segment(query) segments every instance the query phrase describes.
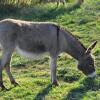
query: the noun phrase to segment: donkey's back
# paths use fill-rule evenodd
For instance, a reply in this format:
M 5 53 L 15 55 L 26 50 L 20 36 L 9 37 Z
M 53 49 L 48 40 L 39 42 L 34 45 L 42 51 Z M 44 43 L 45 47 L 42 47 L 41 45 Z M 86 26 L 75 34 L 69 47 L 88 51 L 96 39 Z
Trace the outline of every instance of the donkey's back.
M 53 23 L 43 22 L 31 22 L 18 20 L 10 19 L 7 19 L 0 21 L 0 43 L 3 49 L 6 50 L 11 51 L 9 50 L 13 51 L 15 48 L 23 50 L 27 52 L 35 53 L 39 54 L 37 53 L 50 52 L 54 52 L 56 51 L 57 41 L 57 25 Z

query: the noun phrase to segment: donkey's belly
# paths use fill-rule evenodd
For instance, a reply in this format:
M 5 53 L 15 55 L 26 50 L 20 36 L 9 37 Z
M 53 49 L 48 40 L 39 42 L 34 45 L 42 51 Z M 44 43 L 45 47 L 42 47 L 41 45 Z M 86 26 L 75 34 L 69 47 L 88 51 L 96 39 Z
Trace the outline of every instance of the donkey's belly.
M 21 55 L 28 58 L 39 59 L 43 58 L 45 55 L 48 55 L 48 52 L 43 52 L 39 53 L 33 52 L 35 51 L 32 52 L 22 49 L 21 48 L 17 46 L 16 49 L 17 52 Z

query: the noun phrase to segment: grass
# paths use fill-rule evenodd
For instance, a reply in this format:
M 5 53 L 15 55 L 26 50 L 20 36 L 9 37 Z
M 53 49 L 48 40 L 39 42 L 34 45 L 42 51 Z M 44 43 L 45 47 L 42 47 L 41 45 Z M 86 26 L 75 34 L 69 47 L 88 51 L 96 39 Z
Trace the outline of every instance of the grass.
M 97 76 L 94 80 L 86 78 L 77 68 L 77 63 L 75 59 L 66 54 L 61 54 L 58 59 L 57 75 L 60 86 L 56 87 L 55 86 L 51 86 L 50 77 L 49 58 L 48 56 L 41 60 L 30 60 L 19 56 L 18 54 L 14 53 L 11 64 L 12 66 L 12 71 L 13 75 L 16 80 L 20 85 L 20 86 L 15 87 L 11 85 L 5 72 L 3 72 L 4 83 L 5 85 L 9 90 L 10 91 L 0 91 L 0 100 L 100 100 L 100 8 L 99 3 L 100 5 L 100 0 L 88 0 L 80 7 L 82 8 L 75 9 L 71 9 L 72 5 L 67 3 L 66 7 L 61 6 L 57 9 L 55 4 L 37 5 L 39 6 L 35 7 L 19 8 L 13 12 L 4 12 L 0 9 L 0 19 L 7 18 L 14 18 L 26 20 L 39 21 L 51 21 L 55 22 L 71 31 L 74 35 L 76 35 L 83 44 L 87 47 L 88 47 L 91 42 L 95 40 L 99 41 L 96 47 L 93 51 L 93 53 L 95 57 Z

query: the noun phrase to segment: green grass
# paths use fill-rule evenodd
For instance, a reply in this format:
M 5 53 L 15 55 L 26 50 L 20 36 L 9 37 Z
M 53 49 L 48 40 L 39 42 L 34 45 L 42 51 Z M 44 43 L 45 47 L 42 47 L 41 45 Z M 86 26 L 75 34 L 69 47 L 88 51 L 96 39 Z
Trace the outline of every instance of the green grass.
M 60 55 L 58 59 L 57 75 L 60 86 L 56 87 L 55 86 L 51 86 L 50 77 L 49 58 L 48 56 L 41 60 L 29 60 L 25 58 L 21 57 L 17 54 L 15 53 L 13 56 L 11 66 L 12 64 L 12 71 L 13 75 L 16 80 L 20 85 L 21 86 L 14 87 L 14 86 L 10 84 L 9 80 L 5 72 L 3 72 L 4 83 L 5 85 L 9 90 L 10 91 L 0 91 L 0 100 L 100 100 L 100 5 L 100 0 L 87 0 L 81 7 L 81 8 L 76 9 L 72 9 L 72 4 L 67 4 L 65 8 L 61 6 L 58 8 L 56 8 L 56 4 L 37 5 L 37 7 L 19 8 L 13 12 L 5 11 L 4 13 L 1 9 L 0 12 L 0 19 L 7 18 L 14 18 L 26 20 L 39 21 L 51 21 L 55 22 L 71 31 L 74 35 L 76 35 L 83 44 L 87 47 L 93 41 L 97 39 L 98 43 L 96 47 L 93 51 L 93 53 L 95 57 L 97 76 L 94 80 L 86 78 L 77 68 L 77 61 L 65 53 Z

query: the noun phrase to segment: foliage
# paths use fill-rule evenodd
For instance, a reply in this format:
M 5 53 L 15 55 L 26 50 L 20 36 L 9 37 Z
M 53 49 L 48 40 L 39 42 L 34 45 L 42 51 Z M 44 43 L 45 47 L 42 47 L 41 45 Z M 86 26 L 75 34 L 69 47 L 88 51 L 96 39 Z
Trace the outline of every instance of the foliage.
M 36 1 L 38 2 L 39 0 L 0 0 L 0 5 L 4 5 L 4 6 L 8 5 L 19 6 L 26 6 L 31 5 L 37 2 Z
M 56 2 L 58 0 L 0 0 L 0 5 L 4 5 L 4 6 L 8 5 L 19 6 L 30 6 L 34 5 L 38 3 L 45 3 L 52 2 Z

